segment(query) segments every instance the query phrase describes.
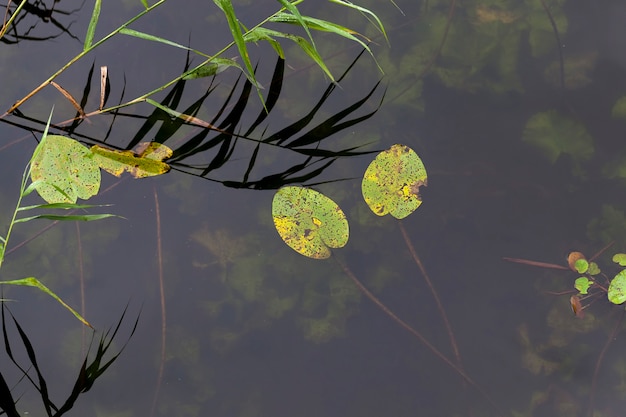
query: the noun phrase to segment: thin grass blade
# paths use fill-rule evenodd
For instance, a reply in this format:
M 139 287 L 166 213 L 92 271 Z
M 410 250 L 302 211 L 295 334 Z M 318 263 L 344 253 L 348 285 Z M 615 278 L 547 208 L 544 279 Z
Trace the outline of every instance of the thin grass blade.
M 245 40 L 241 29 L 241 25 L 235 14 L 235 13 L 231 0 L 214 0 L 214 3 L 222 10 L 225 15 L 235 43 L 246 68 L 246 75 L 250 81 L 256 88 L 261 101 L 264 101 L 263 97 L 260 90 L 262 88 L 256 79 L 253 66 L 252 66 Z
M 93 328 L 81 315 L 67 304 L 59 297 L 37 279 L 34 277 L 28 277 L 20 279 L 5 281 L 0 281 L 0 284 L 10 285 L 27 286 L 33 287 L 37 288 L 50 296 L 71 312 L 74 316 L 84 324 L 92 328 Z
M 99 205 L 80 204 L 68 203 L 55 203 L 51 204 L 44 204 L 27 206 L 21 207 L 16 210 L 23 211 L 35 209 L 83 209 L 101 207 L 106 207 L 111 206 L 111 204 Z
M 310 40 L 310 42 L 314 49 L 316 49 L 313 37 L 303 17 L 296 6 L 288 0 L 278 0 L 281 5 L 286 9 L 293 15 L 300 25 L 305 31 Z
M 96 28 L 99 19 L 101 8 L 101 0 L 95 0 L 94 8 L 92 14 L 88 28 L 86 33 L 84 45 L 83 50 L 84 51 L 88 50 L 92 46 Z
M 214 58 L 208 62 L 203 65 L 192 70 L 186 73 L 182 78 L 184 80 L 194 79 L 212 76 L 218 74 L 231 67 L 234 67 L 238 69 L 243 73 L 245 73 L 244 69 L 238 64 L 235 60 L 226 58 Z
M 37 219 L 44 219 L 58 221 L 94 221 L 114 217 L 121 217 L 111 214 L 99 214 L 77 215 L 61 215 L 43 214 L 29 217 L 16 219 L 14 223 L 21 223 Z
M 329 32 L 348 39 L 361 45 L 374 59 L 380 71 L 383 72 L 383 70 L 375 59 L 374 55 L 367 43 L 357 37 L 360 36 L 368 42 L 371 40 L 359 33 L 351 29 L 325 20 L 313 18 L 306 16 L 302 16 L 309 28 L 320 31 Z M 294 17 L 285 13 L 278 13 L 269 20 L 277 23 L 298 24 Z
M 386 41 L 389 43 L 389 40 L 386 32 L 384 26 L 380 20 L 377 15 L 368 9 L 357 5 L 348 1 L 340 0 L 328 0 L 332 3 L 338 4 L 358 11 L 363 14 L 370 18 L 367 19 L 371 21 L 372 18 L 375 23 L 374 26 L 378 27 L 377 28 L 383 35 Z
M 282 60 L 285 58 L 284 52 L 279 42 L 274 39 L 270 34 L 275 31 L 261 27 L 256 27 L 244 35 L 245 42 L 252 42 L 265 41 L 269 43 L 273 48 Z
M 127 28 L 122 28 L 118 33 L 122 34 L 135 37 L 144 40 L 150 41 L 157 42 L 195 53 L 205 57 L 210 58 L 210 56 L 197 50 L 188 47 L 178 43 L 169 40 L 164 38 Z
M 316 49 L 314 45 L 301 36 L 294 35 L 260 27 L 250 32 L 246 37 L 247 41 L 250 34 L 250 39 L 255 41 L 260 40 L 270 40 L 278 44 L 273 38 L 276 37 L 282 37 L 293 41 L 319 66 L 330 79 L 334 82 L 334 78 Z

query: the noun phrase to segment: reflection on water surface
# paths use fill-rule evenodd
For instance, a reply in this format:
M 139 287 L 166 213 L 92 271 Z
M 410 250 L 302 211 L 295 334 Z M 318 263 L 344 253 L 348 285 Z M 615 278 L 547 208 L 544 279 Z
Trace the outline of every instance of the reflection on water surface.
M 97 138 L 113 148 L 156 138 L 175 144 L 174 169 L 166 176 L 138 181 L 107 179 L 98 203 L 113 203 L 112 211 L 125 219 L 80 225 L 80 241 L 74 224 L 56 226 L 9 255 L 4 273 L 15 278 L 27 269 L 74 306 L 81 305 L 80 279 L 84 282 L 85 314 L 98 330 L 110 328 L 126 305 L 140 313 L 137 331 L 121 355 L 71 413 L 78 415 L 148 415 L 154 402 L 154 415 L 323 416 L 416 415 L 617 416 L 624 405 L 622 332 L 605 348 L 607 339 L 621 322 L 622 309 L 601 299 L 588 307 L 582 321 L 570 311 L 570 294 L 555 296 L 546 293 L 574 290 L 569 272 L 505 263 L 502 256 L 563 264 L 570 250 L 593 253 L 613 239 L 615 252 L 626 250 L 623 189 L 624 59 L 618 52 L 625 9 L 616 1 L 593 7 L 564 0 L 527 2 L 452 2 L 398 2 L 406 16 L 384 2 L 362 2 L 380 14 L 388 30 L 391 48 L 373 32 L 373 52 L 385 73 L 385 97 L 379 109 L 378 70 L 369 57 L 361 57 L 328 99 L 320 100 L 329 85 L 320 71 L 288 49 L 285 71 L 279 78 L 273 52 L 259 47 L 259 77 L 269 92 L 272 78 L 284 82 L 271 115 L 255 126 L 262 107 L 253 90 L 227 72 L 217 76 L 215 87 L 206 79 L 169 89 L 155 100 L 209 122 L 228 103 L 215 123 L 239 116 L 236 123 L 219 127 L 240 135 L 284 140 L 285 147 L 269 149 L 239 138 L 222 147 L 217 135 L 139 105 L 113 119 L 101 116 L 75 126 L 75 138 Z M 465 370 L 496 404 L 497 408 L 367 301 L 334 262 L 304 259 L 283 244 L 272 224 L 271 202 L 276 185 L 309 183 L 338 202 L 350 221 L 350 243 L 337 254 L 378 297 L 414 326 L 449 358 L 453 354 L 436 306 L 408 252 L 396 222 L 371 215 L 360 195 L 360 177 L 375 154 L 397 142 L 416 149 L 429 171 L 428 188 L 419 187 L 425 204 L 403 222 L 440 294 L 459 344 Z M 7 297 L 21 300 L 10 309 L 27 331 L 47 375 L 61 375 L 48 383 L 56 395 L 70 392 L 77 361 L 78 325 L 52 302 L 31 292 L 7 288 Z M 40 20 L 35 33 L 46 41 L 21 40 L 0 50 L 12 63 L 1 68 L 6 108 L 62 65 L 69 51 L 82 47 L 52 21 Z M 174 50 L 165 60 L 160 44 L 135 49 L 134 38 L 104 46 L 93 59 L 109 68 L 113 95 L 118 101 L 125 84 L 132 97 L 182 71 L 186 53 Z M 206 20 L 222 23 L 206 5 L 198 5 L 181 32 L 179 7 L 167 2 L 154 18 L 138 22 L 135 28 L 186 44 L 188 36 L 222 46 L 230 34 L 211 30 Z M 1 213 L 10 213 L 22 169 L 35 145 L 29 134 L 11 123 L 1 123 L 3 148 Z M 59 118 L 70 119 L 76 111 L 51 89 L 21 108 L 26 117 L 44 119 L 53 103 Z M 336 75 L 343 73 L 358 52 L 348 45 L 322 37 L 316 42 Z M 87 59 L 62 77 L 63 86 L 80 98 L 92 63 Z M 79 9 L 71 26 L 66 15 L 52 15 L 71 34 L 84 33 L 91 11 Z M 242 21 L 250 22 L 276 7 L 271 1 L 239 6 Z M 105 6 L 98 31 L 117 24 L 134 4 L 113 11 Z M 15 244 L 36 234 L 46 225 L 31 223 L 15 229 Z M 159 197 L 162 258 L 158 263 L 154 191 Z M 17 409 L 35 413 L 42 404 L 29 393 Z M 165 302 L 165 351 L 161 351 L 162 322 L 161 283 Z M 327 4 L 321 3 L 306 11 L 328 18 Z M 38 126 L 16 114 L 2 121 Z M 297 127 L 320 102 L 312 121 L 301 130 Z M 557 26 L 562 47 L 558 48 L 551 19 Z M 69 342 L 50 341 L 48 331 Z M 347 119 L 334 120 L 346 108 Z

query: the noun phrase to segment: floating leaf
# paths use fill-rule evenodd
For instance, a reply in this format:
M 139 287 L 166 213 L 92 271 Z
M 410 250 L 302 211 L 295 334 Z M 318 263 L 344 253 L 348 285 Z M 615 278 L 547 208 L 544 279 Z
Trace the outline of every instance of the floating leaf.
M 279 189 L 275 194 L 272 205 L 272 214 L 275 226 L 279 234 L 286 244 L 299 253 L 312 258 L 321 259 L 327 258 L 331 255 L 330 248 L 341 248 L 347 243 L 349 235 L 349 227 L 344 213 L 334 201 L 319 192 L 307 188 L 292 186 L 288 186 Z
M 599 274 L 601 271 L 598 265 L 594 262 L 590 262 L 589 264 L 588 271 L 587 269 L 586 273 L 593 276 Z
M 589 264 L 587 260 L 585 259 L 579 259 L 575 262 L 574 267 L 577 273 L 586 273 L 589 268 Z
M 587 277 L 580 277 L 575 280 L 575 283 L 574 287 L 578 290 L 580 294 L 588 294 L 588 290 L 592 283 Z
M 419 187 L 427 185 L 427 175 L 426 170 L 419 156 L 410 147 L 396 143 L 389 149 L 378 154 L 368 167 L 364 175 L 362 183 L 362 194 L 367 204 L 374 213 L 380 216 L 390 214 L 397 219 L 401 219 L 407 216 L 420 206 L 422 202 L 419 192 Z
M 169 171 L 170 167 L 163 160 L 171 157 L 172 151 L 169 147 L 155 142 L 144 144 L 140 144 L 137 152 L 130 151 L 126 150 L 122 151 L 105 148 L 95 144 L 91 149 L 94 155 L 94 160 L 98 166 L 111 174 L 119 177 L 125 171 L 127 171 L 136 178 L 141 178 L 160 175 Z
M 626 266 L 626 254 L 622 253 L 617 253 L 612 257 L 612 261 L 620 265 L 621 266 Z
M 570 298 L 570 303 L 572 310 L 576 316 L 576 317 L 580 318 L 584 318 L 584 313 L 582 304 L 578 295 L 572 295 Z
M 623 304 L 626 300 L 626 270 L 623 270 L 615 276 L 611 282 L 608 289 L 608 293 L 607 293 L 609 301 L 615 304 Z
M 573 251 L 568 254 L 567 262 L 570 269 L 575 272 L 582 273 L 586 272 L 588 267 L 588 263 L 584 254 L 577 251 Z
M 89 149 L 72 139 L 57 135 L 49 135 L 38 144 L 40 148 L 31 162 L 31 180 L 38 183 L 35 188 L 41 197 L 48 203 L 75 203 L 78 198 L 87 199 L 97 194 L 101 182 L 100 169 L 93 159 L 93 155 Z

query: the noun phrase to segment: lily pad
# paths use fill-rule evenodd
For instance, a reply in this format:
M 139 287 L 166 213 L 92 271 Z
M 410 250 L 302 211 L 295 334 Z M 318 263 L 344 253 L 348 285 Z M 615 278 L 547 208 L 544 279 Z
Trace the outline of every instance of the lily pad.
M 597 263 L 595 262 L 590 262 L 587 270 L 586 273 L 593 276 L 599 274 L 601 271 Z
M 48 135 L 40 144 L 31 163 L 31 181 L 40 183 L 35 187 L 40 196 L 48 203 L 76 203 L 77 198 L 87 199 L 97 194 L 99 190 L 101 180 L 100 169 L 94 161 L 92 152 L 87 148 L 75 140 L 58 135 Z
M 575 283 L 574 287 L 578 290 L 580 294 L 588 294 L 588 290 L 592 283 L 587 277 L 580 277 L 575 280 Z
M 586 273 L 589 268 L 589 264 L 587 260 L 585 259 L 579 259 L 575 262 L 574 267 L 577 273 Z
M 375 214 L 382 216 L 389 214 L 398 219 L 406 217 L 421 205 L 422 200 L 419 194 L 419 187 L 427 185 L 427 175 L 426 170 L 420 158 L 412 149 L 405 145 L 395 144 L 389 149 L 378 154 L 368 167 L 362 181 L 362 193 L 366 203 Z
M 622 253 L 617 253 L 612 257 L 612 261 L 620 265 L 621 266 L 626 266 L 626 254 Z
M 615 276 L 611 282 L 608 289 L 608 293 L 607 293 L 609 301 L 615 304 L 621 304 L 626 302 L 626 270 L 623 270 Z
M 302 255 L 317 259 L 325 259 L 331 255 L 330 249 L 343 247 L 347 243 L 349 235 L 349 227 L 344 213 L 334 201 L 319 192 L 308 188 L 293 186 L 287 186 L 278 190 L 273 198 L 272 209 L 272 214 L 275 226 L 279 234 L 286 244 Z
M 117 150 L 105 148 L 99 145 L 94 145 L 91 149 L 94 155 L 95 162 L 103 169 L 113 175 L 119 177 L 125 171 L 129 172 L 134 178 L 142 178 L 164 174 L 170 170 L 170 166 L 162 161 L 172 156 L 172 150 L 167 146 L 157 143 L 148 143 L 140 144 L 137 151 Z

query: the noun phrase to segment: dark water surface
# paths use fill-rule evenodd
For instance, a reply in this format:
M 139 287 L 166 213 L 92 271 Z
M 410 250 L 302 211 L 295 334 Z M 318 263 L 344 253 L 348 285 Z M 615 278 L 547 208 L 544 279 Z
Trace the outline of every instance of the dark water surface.
M 402 223 L 440 294 L 456 336 L 465 369 L 495 405 L 361 295 L 335 261 L 305 259 L 282 243 L 270 219 L 273 190 L 255 191 L 223 187 L 219 180 L 240 181 L 251 154 L 252 146 L 203 179 L 173 171 L 164 176 L 139 180 L 103 176 L 103 192 L 93 202 L 114 204 L 106 209 L 125 218 L 56 226 L 7 256 L 2 279 L 34 275 L 74 306 L 81 307 L 80 270 L 84 279 L 84 314 L 100 334 L 115 324 L 126 306 L 127 315 L 114 347 L 121 348 L 138 314 L 138 328 L 119 358 L 69 414 L 101 416 L 149 416 L 155 403 L 154 416 L 300 416 L 579 416 L 588 415 L 596 360 L 623 311 L 602 298 L 590 306 L 583 321 L 573 316 L 566 296 L 545 295 L 545 291 L 569 291 L 575 274 L 504 262 L 506 256 L 564 264 L 568 251 L 578 249 L 590 255 L 615 238 L 615 251 L 625 250 L 624 183 L 614 175 L 624 148 L 625 121 L 611 115 L 612 106 L 626 93 L 626 56 L 624 49 L 626 9 L 616 0 L 593 5 L 546 1 L 560 24 L 566 75 L 565 90 L 560 85 L 557 48 L 549 19 L 538 2 L 465 2 L 457 4 L 447 43 L 428 76 L 417 78 L 432 53 L 419 48 L 431 28 L 443 29 L 449 3 L 431 1 L 426 14 L 420 2 L 398 1 L 405 17 L 384 1 L 362 3 L 379 13 L 388 30 L 391 48 L 379 36 L 371 47 L 384 70 L 385 100 L 375 116 L 330 138 L 323 146 L 334 150 L 364 144 L 368 150 L 382 150 L 397 142 L 409 145 L 422 157 L 429 174 L 423 205 Z M 403 241 L 398 221 L 373 216 L 360 197 L 360 177 L 374 155 L 339 160 L 312 182 L 349 178 L 315 187 L 339 203 L 351 223 L 350 243 L 334 253 L 378 296 L 450 358 L 453 354 L 433 298 Z M 5 297 L 20 300 L 9 307 L 30 336 L 54 398 L 67 396 L 82 356 L 83 328 L 68 312 L 34 290 L 8 288 Z M 109 66 L 113 101 L 119 100 L 125 78 L 125 101 L 174 78 L 185 65 L 185 52 L 121 35 L 75 65 L 56 81 L 80 98 L 91 64 Z M 25 41 L 0 47 L 3 111 L 81 51 L 82 44 L 66 35 L 47 41 Z M 220 50 L 231 37 L 213 2 L 169 2 L 131 27 L 209 52 Z M 321 73 L 286 42 L 287 64 L 283 93 L 267 125 L 271 133 L 304 116 L 315 104 L 328 84 Z M 30 132 L 2 122 L 0 215 L 6 226 L 16 197 L 21 172 L 36 144 Z M 595 416 L 621 416 L 626 401 L 624 340 L 621 332 L 607 350 L 595 384 Z M 551 160 L 552 152 L 523 139 L 525 125 L 533 115 L 552 110 L 588 130 L 591 154 L 572 144 L 579 130 L 551 134 L 567 150 Z M 318 116 L 321 120 L 362 98 L 381 77 L 372 59 L 365 54 Z M 44 120 L 54 104 L 56 122 L 74 117 L 74 109 L 50 86 L 20 109 L 25 115 Z M 333 73 L 340 74 L 360 51 L 354 46 L 323 34 L 317 42 Z M 138 2 L 105 3 L 96 39 L 139 12 Z M 302 11 L 368 32 L 365 22 L 325 2 L 303 6 Z M 237 78 L 232 70 L 218 77 L 219 85 L 203 105 L 197 117 L 212 119 Z M 257 178 L 302 161 L 290 153 L 270 150 L 259 153 Z M 277 2 L 262 1 L 236 5 L 242 23 L 252 25 L 276 9 Z M 14 389 L 20 411 L 44 415 L 36 392 L 23 381 Z M 121 146 L 133 137 L 143 121 L 121 117 L 115 124 L 108 143 Z M 276 57 L 263 45 L 250 49 L 262 83 L 268 84 Z M 155 195 L 159 205 L 165 311 L 165 351 L 162 355 L 162 322 Z M 86 7 L 59 20 L 82 40 L 91 10 Z M 97 116 L 79 132 L 102 139 L 112 120 L 109 116 Z M 520 36 L 472 54 L 474 45 L 488 36 L 481 25 L 492 24 L 494 37 Z M 209 87 L 211 81 L 197 80 L 184 93 L 179 109 L 185 109 Z M 32 236 L 48 223 L 19 224 L 10 246 Z M 542 17 L 545 38 L 531 41 L 536 22 L 510 29 L 534 13 Z M 261 108 L 254 94 L 243 121 L 249 124 Z M 19 375 L 3 357 L 1 367 L 11 386 Z M 374 110 L 383 92 L 380 88 L 359 114 Z M 41 22 L 35 32 L 42 36 L 59 31 Z M 132 114 L 150 114 L 149 105 L 127 108 Z M 181 142 L 198 131 L 192 128 L 175 133 Z M 88 108 L 97 108 L 96 76 Z

